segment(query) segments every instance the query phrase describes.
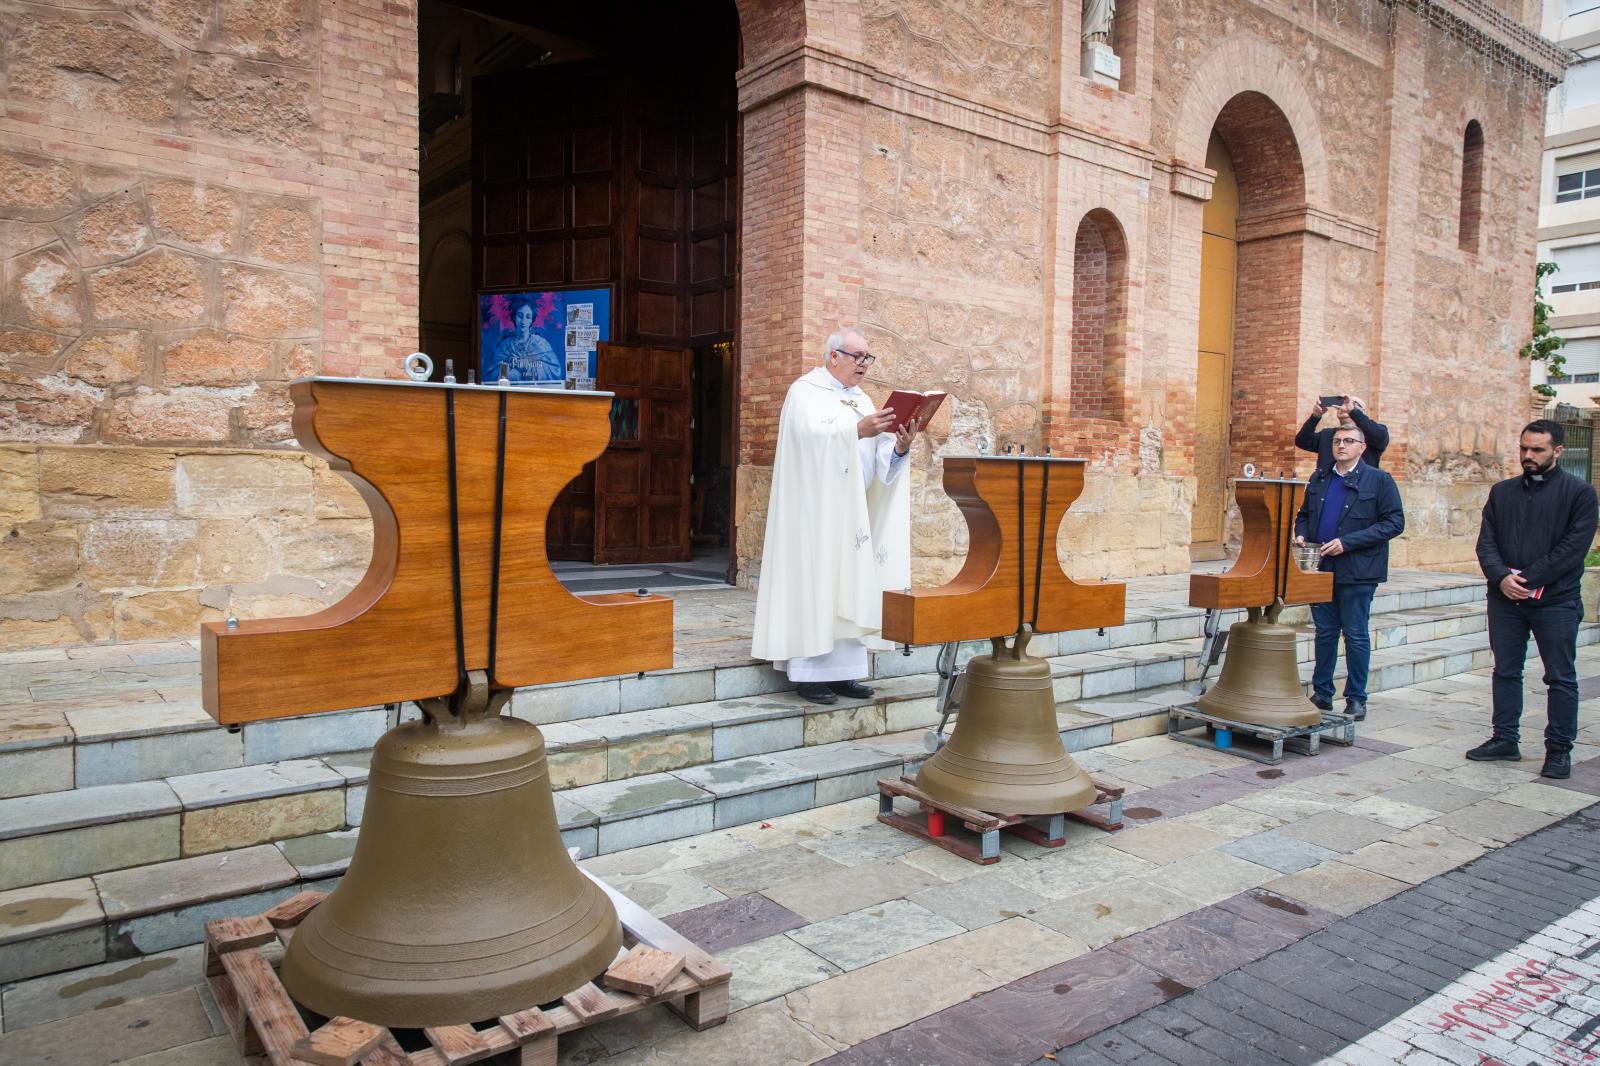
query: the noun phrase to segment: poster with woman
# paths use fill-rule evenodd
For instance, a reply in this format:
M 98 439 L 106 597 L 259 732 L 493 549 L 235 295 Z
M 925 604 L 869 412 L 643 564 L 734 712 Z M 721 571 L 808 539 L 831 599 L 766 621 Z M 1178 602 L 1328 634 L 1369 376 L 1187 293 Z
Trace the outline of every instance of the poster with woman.
M 479 379 L 491 383 L 503 375 L 512 382 L 537 384 L 545 387 L 590 386 L 597 372 L 594 355 L 597 342 L 609 339 L 610 289 L 554 290 L 483 294 L 479 298 Z

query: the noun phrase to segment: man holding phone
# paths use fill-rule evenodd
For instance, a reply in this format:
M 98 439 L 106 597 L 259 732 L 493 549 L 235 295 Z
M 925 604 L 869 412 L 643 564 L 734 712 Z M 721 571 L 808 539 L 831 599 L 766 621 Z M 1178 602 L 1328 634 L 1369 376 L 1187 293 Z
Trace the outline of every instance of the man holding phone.
M 1318 454 L 1317 469 L 1326 468 L 1334 463 L 1333 437 L 1338 430 L 1353 425 L 1365 440 L 1365 451 L 1361 461 L 1372 467 L 1379 467 L 1382 453 L 1387 449 L 1390 438 L 1387 428 L 1369 417 L 1359 397 L 1338 395 L 1319 397 L 1310 415 L 1295 437 L 1295 446 L 1301 450 Z M 1337 426 L 1318 431 L 1316 427 L 1324 414 L 1332 410 L 1337 416 Z

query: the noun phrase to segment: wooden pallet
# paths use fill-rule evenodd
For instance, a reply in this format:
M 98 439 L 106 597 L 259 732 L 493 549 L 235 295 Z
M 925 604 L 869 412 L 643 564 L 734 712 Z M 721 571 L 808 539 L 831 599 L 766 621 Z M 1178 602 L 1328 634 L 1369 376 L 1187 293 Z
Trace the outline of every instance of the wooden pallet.
M 1280 764 L 1285 750 L 1311 756 L 1318 755 L 1320 740 L 1349 747 L 1355 740 L 1355 721 L 1348 716 L 1332 711 L 1321 712 L 1321 721 L 1316 725 L 1291 728 L 1279 728 L 1231 721 L 1199 711 L 1195 703 L 1169 707 L 1168 737 L 1173 740 L 1199 747 L 1220 751 L 1269 765 Z M 1238 742 L 1250 737 L 1268 746 L 1267 752 L 1258 752 Z M 1228 730 L 1230 744 L 1224 748 L 1216 743 L 1217 730 Z
M 723 1023 L 728 1015 L 730 971 L 626 897 L 585 871 L 612 899 L 624 930 L 624 947 L 606 975 L 562 997 L 560 1006 L 541 1010 L 537 1005 L 499 1018 L 486 1028 L 467 1025 L 422 1029 L 428 1047 L 407 1053 L 390 1029 L 348 1018 L 334 1018 L 311 1031 L 260 948 L 276 939 L 287 947 L 299 922 L 327 896 L 323 892 L 303 891 L 257 916 L 206 922 L 204 973 L 241 1055 L 264 1055 L 272 1066 L 459 1066 L 505 1052 L 519 1051 L 521 1066 L 555 1066 L 559 1037 L 605 1019 L 663 1004 L 699 1031 Z
M 879 822 L 895 827 L 979 864 L 992 864 L 1000 860 L 999 833 L 1006 832 L 1047 848 L 1061 847 L 1065 842 L 1065 821 L 1069 818 L 1112 833 L 1122 828 L 1122 803 L 1124 788 L 1094 782 L 1098 795 L 1091 806 L 1107 805 L 1105 815 L 1089 809 L 1046 815 L 1018 815 L 989 813 L 937 800 L 916 787 L 914 779 L 903 775 L 899 780 L 879 779 Z M 912 817 L 895 812 L 893 802 L 898 796 L 917 802 L 926 818 L 921 825 Z M 952 833 L 946 817 L 956 819 L 967 830 L 979 836 L 976 843 L 965 835 Z M 1032 823 L 1045 821 L 1044 828 Z

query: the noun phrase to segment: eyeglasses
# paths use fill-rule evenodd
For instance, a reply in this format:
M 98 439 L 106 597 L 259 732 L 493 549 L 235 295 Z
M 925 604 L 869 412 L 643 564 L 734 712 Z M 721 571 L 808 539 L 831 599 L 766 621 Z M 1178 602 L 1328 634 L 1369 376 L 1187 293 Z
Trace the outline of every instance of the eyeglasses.
M 852 352 L 845 350 L 835 348 L 835 353 L 847 356 L 854 360 L 857 365 L 861 367 L 865 367 L 869 366 L 874 362 L 876 357 L 871 352 Z
M 1363 438 L 1351 437 L 1336 437 L 1332 439 L 1332 444 L 1336 446 L 1346 445 L 1351 446 L 1364 443 Z

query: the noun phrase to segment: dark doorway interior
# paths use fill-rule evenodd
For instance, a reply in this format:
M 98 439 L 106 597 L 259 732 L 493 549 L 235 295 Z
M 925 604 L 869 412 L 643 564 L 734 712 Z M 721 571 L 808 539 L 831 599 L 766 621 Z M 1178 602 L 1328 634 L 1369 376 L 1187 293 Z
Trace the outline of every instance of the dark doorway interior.
M 725 549 L 730 535 L 732 440 L 736 408 L 739 125 L 734 80 L 740 53 L 734 4 L 520 3 L 478 0 L 459 6 L 424 0 L 420 27 L 423 88 L 423 305 L 460 316 L 483 292 L 610 288 L 610 342 L 598 355 L 597 388 L 615 388 L 621 405 L 608 454 L 585 470 L 551 510 L 547 545 L 551 558 L 599 563 L 687 560 L 695 548 Z M 476 324 L 426 320 L 422 333 L 475 365 Z M 434 252 L 458 254 L 464 242 L 470 249 L 469 274 L 430 267 Z

